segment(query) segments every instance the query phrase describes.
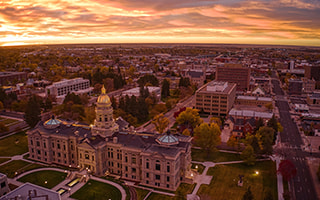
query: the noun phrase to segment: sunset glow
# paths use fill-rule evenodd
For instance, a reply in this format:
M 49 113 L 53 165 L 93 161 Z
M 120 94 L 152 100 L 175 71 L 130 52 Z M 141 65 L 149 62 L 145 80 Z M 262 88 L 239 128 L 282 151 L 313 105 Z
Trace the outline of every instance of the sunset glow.
M 23 44 L 87 43 L 148 43 L 152 42 L 159 43 L 165 42 L 170 43 L 233 43 L 266 44 L 305 45 L 320 46 L 320 2 L 307 0 L 242 0 L 238 1 L 232 0 L 163 0 L 159 1 L 147 0 L 67 0 L 5 0 L 0 2 L 0 46 Z

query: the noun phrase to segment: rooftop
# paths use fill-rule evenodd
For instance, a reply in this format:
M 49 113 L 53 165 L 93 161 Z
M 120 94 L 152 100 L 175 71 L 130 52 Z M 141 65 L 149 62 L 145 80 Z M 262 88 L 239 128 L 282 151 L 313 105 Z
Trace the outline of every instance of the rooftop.
M 227 94 L 231 92 L 234 87 L 236 87 L 236 85 L 235 83 L 231 83 L 219 81 L 212 81 L 199 88 L 197 92 L 201 93 L 203 92 L 207 93 L 209 92 L 220 93 Z

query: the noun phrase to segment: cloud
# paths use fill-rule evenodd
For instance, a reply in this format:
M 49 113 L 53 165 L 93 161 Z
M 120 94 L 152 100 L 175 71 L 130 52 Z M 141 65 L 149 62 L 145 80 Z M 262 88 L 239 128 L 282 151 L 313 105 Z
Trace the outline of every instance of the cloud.
M 122 41 L 127 41 L 127 37 L 139 37 L 148 39 L 153 37 L 162 38 L 174 38 L 180 41 L 180 38 L 197 38 L 197 41 L 213 41 L 209 38 L 221 38 L 221 41 L 233 40 L 252 41 L 260 42 L 262 38 L 269 38 L 277 42 L 287 41 L 299 43 L 303 40 L 320 40 L 320 2 L 316 0 L 230 0 L 163 0 L 159 1 L 149 0 L 67 0 L 26 0 L 12 1 L 0 2 L 0 36 L 0 43 L 7 40 L 14 41 L 14 37 L 20 42 L 24 40 L 33 41 L 49 39 L 53 41 L 56 39 L 60 41 L 64 38 L 66 41 L 75 38 L 92 41 L 90 38 L 126 38 Z M 181 40 L 187 42 L 189 40 Z

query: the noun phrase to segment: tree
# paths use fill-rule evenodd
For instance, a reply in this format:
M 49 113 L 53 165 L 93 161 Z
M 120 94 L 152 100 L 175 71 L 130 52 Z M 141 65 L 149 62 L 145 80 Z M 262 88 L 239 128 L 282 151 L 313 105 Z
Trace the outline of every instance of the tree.
M 170 97 L 170 82 L 166 79 L 164 79 L 162 83 L 161 94 L 161 98 L 164 99 L 168 97 L 169 95 Z
M 214 123 L 213 122 L 218 124 L 219 127 L 222 127 L 222 122 L 220 118 L 216 117 L 211 117 L 210 119 L 210 123 Z
M 241 158 L 249 165 L 254 165 L 255 161 L 254 149 L 253 148 L 251 145 L 247 145 L 246 147 L 241 154 Z
M 264 106 L 269 110 L 272 110 L 273 108 L 273 104 L 272 103 L 268 103 Z
M 0 133 L 6 132 L 9 131 L 9 128 L 6 126 L 5 125 L 3 122 L 0 122 Z
M 233 135 L 228 139 L 227 144 L 227 145 L 233 148 L 234 150 L 235 148 L 238 144 L 238 142 L 237 138 Z
M 182 133 L 183 135 L 190 136 L 190 132 L 189 129 L 184 129 L 184 131 Z
M 273 128 L 267 127 L 262 127 L 257 131 L 256 135 L 258 139 L 259 137 L 259 142 L 261 145 L 262 153 L 271 155 L 273 150 L 272 147 L 274 135 L 274 131 Z
M 259 129 L 259 128 L 264 126 L 264 122 L 262 118 L 260 117 L 256 122 L 254 132 L 255 134 Z
M 242 198 L 242 200 L 253 200 L 253 198 L 254 200 L 253 195 L 251 191 L 251 187 L 249 186 L 247 190 L 244 194 Z
M 156 129 L 159 133 L 160 134 L 162 134 L 167 127 L 168 127 L 169 123 L 169 119 L 166 117 L 162 114 L 162 113 L 154 117 L 153 121 L 152 119 L 152 124 L 154 124 Z
M 193 109 L 188 107 L 185 111 L 181 112 L 177 118 L 176 117 L 176 122 L 180 125 L 184 125 L 188 128 L 192 128 L 193 129 L 197 126 L 202 122 L 202 119 L 200 117 L 197 109 Z M 191 135 L 192 133 L 194 131 L 191 131 Z
M 41 119 L 40 114 L 41 114 L 40 105 L 40 101 L 39 103 L 35 95 L 33 95 L 28 101 L 26 110 L 25 115 L 25 119 L 28 125 L 33 128 L 40 120 Z
M 281 173 L 281 174 L 285 180 L 289 181 L 292 178 L 297 174 L 297 171 L 295 165 L 289 160 L 282 160 L 279 165 L 278 172 Z
M 210 153 L 216 150 L 216 146 L 221 143 L 221 137 L 220 139 L 221 132 L 220 127 L 215 123 L 211 123 L 210 125 L 206 123 L 202 123 L 202 124 L 194 129 L 194 141 L 197 146 L 201 147 L 201 149 L 207 152 L 207 157 L 208 157 Z

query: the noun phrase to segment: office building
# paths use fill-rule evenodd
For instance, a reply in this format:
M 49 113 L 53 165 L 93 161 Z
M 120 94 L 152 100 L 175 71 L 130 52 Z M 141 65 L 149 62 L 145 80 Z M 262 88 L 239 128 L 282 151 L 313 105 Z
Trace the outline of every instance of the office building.
M 245 91 L 249 89 L 250 75 L 250 69 L 246 67 L 244 67 L 240 64 L 226 64 L 223 66 L 218 66 L 216 69 L 216 80 L 218 81 L 222 81 L 226 82 L 235 83 L 237 84 L 237 91 Z
M 235 100 L 236 92 L 236 84 L 234 83 L 222 82 L 217 81 L 213 81 L 206 84 L 197 90 L 196 93 L 195 108 L 202 112 L 217 116 L 226 116 L 232 107 Z
M 88 79 L 78 78 L 74 78 L 76 79 L 65 80 L 61 80 L 63 81 L 56 82 L 51 85 L 46 87 L 45 92 L 46 90 L 46 95 L 52 95 L 59 98 L 60 97 L 61 97 L 73 92 L 76 94 L 91 94 L 93 89 L 93 87 L 90 87 L 90 82 Z

